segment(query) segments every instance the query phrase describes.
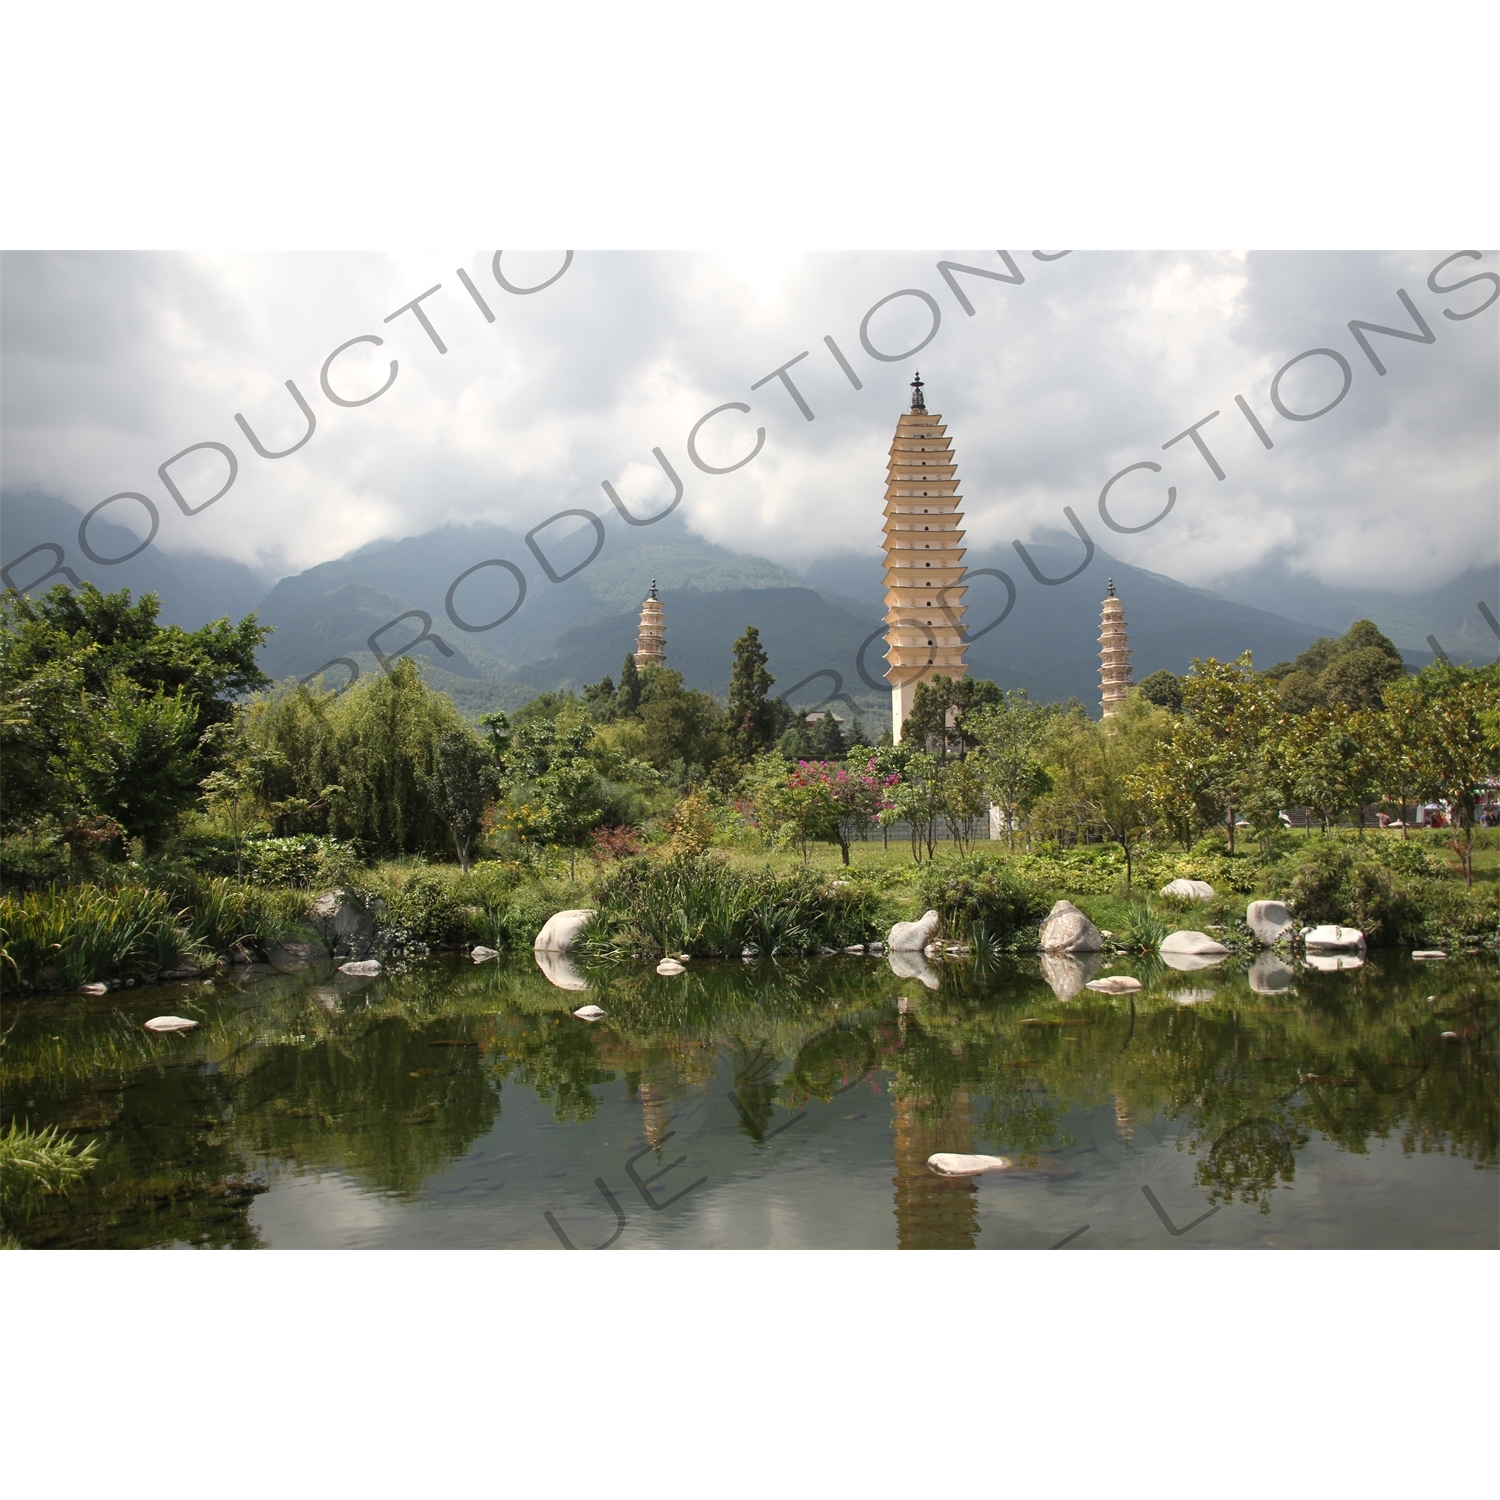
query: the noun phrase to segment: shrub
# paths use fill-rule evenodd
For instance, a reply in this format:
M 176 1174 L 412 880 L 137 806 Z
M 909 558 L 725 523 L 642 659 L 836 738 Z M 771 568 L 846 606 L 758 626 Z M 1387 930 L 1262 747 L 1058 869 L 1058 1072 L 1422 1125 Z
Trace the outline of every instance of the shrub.
M 1335 922 L 1360 928 L 1369 944 L 1419 941 L 1426 924 L 1421 891 L 1410 878 L 1395 877 L 1389 869 L 1369 859 L 1358 860 L 1353 846 L 1322 841 L 1310 848 L 1291 882 L 1291 902 L 1298 919 L 1306 926 Z M 1436 883 L 1426 891 L 1429 897 L 1437 892 Z
M 977 926 L 983 929 L 982 946 L 1008 945 L 1021 927 L 1034 927 L 1047 913 L 1053 903 L 1044 892 L 1007 865 L 980 855 L 965 856 L 941 854 L 928 861 L 918 872 L 915 882 L 916 892 L 926 907 L 939 911 L 946 932 L 969 937 Z
M 585 941 L 597 952 L 686 952 L 703 955 L 731 955 L 752 944 L 768 955 L 805 952 L 820 945 L 839 947 L 870 940 L 883 930 L 887 905 L 877 886 L 867 881 L 827 881 L 815 871 L 802 869 L 779 876 L 771 871 L 741 872 L 713 854 L 666 860 L 645 857 L 619 862 L 606 877 L 596 898 L 601 917 Z
M 300 835 L 284 837 L 246 840 L 243 847 L 244 870 L 246 879 L 263 886 L 288 886 L 302 888 L 325 888 L 349 883 L 360 863 L 357 846 L 328 836 Z

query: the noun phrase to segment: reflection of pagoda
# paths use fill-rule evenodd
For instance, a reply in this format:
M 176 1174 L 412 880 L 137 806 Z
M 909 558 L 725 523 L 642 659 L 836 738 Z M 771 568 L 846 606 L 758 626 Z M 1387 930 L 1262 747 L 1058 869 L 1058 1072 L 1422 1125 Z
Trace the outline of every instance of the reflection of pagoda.
M 927 1249 L 974 1248 L 978 1232 L 977 1191 L 972 1178 L 938 1176 L 927 1167 L 927 1158 L 937 1152 L 968 1153 L 972 1150 L 968 1091 L 956 1091 L 943 1118 L 932 1124 L 919 1120 L 917 1111 L 933 1102 L 898 1090 L 893 1092 L 895 1210 L 898 1248 Z
M 656 582 L 653 578 L 649 593 L 642 605 L 641 610 L 635 661 L 637 668 L 643 668 L 648 665 L 665 666 L 665 642 L 664 611 L 658 596 Z
M 1115 594 L 1113 582 L 1110 578 L 1107 597 L 1102 603 L 1100 646 L 1101 717 L 1111 717 L 1125 697 L 1131 684 L 1131 666 L 1123 604 Z
M 900 416 L 890 451 L 885 511 L 885 604 L 887 679 L 891 684 L 894 741 L 899 742 L 918 682 L 939 674 L 958 679 L 966 674 L 963 637 L 964 553 L 954 457 L 941 417 L 927 412 L 919 373 L 913 383 L 911 411 Z

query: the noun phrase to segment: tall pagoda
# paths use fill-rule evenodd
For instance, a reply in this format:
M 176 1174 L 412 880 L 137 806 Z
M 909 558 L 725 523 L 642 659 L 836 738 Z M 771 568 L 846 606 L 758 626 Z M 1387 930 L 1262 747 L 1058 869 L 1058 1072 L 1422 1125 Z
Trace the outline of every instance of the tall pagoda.
M 643 668 L 648 665 L 665 666 L 665 637 L 664 610 L 658 596 L 656 580 L 653 579 L 647 598 L 642 602 L 635 659 L 637 668 Z
M 939 674 L 956 679 L 966 675 L 963 636 L 964 554 L 955 459 L 940 415 L 927 412 L 920 373 L 912 383 L 911 409 L 899 418 L 889 456 L 884 529 L 887 680 L 891 683 L 893 739 L 899 743 L 918 683 Z
M 1116 596 L 1112 578 L 1108 582 L 1108 593 L 1102 604 L 1100 644 L 1101 711 L 1104 718 L 1112 716 L 1126 697 L 1131 683 L 1131 660 L 1122 601 Z

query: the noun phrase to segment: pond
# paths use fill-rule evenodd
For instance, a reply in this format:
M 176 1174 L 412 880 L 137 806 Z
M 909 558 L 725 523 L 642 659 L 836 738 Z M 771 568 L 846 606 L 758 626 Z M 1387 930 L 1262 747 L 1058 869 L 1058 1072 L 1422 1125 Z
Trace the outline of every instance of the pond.
M 1500 1232 L 1497 1162 L 1497 959 L 1485 953 L 1421 963 L 1402 953 L 1373 953 L 1359 968 L 1307 968 L 1270 959 L 1183 972 L 1141 959 L 1108 966 L 1142 980 L 1140 992 L 1108 996 L 1080 987 L 1093 970 L 1033 957 L 943 962 L 869 956 L 690 964 L 682 977 L 659 977 L 648 963 L 542 970 L 529 954 L 478 965 L 438 956 L 369 980 L 253 967 L 205 982 L 8 1003 L 0 1076 L 5 1116 L 96 1138 L 101 1162 L 66 1198 L 50 1198 L 9 1230 L 31 1247 L 950 1248 L 1147 1248 L 1496 1247 Z M 938 1151 L 1005 1156 L 1009 1167 L 975 1176 L 939 1176 L 927 1162 Z M 196 1030 L 157 1036 L 141 1023 L 163 1013 L 199 1019 Z M 607 1013 L 592 1024 L 571 1014 L 588 1002 Z

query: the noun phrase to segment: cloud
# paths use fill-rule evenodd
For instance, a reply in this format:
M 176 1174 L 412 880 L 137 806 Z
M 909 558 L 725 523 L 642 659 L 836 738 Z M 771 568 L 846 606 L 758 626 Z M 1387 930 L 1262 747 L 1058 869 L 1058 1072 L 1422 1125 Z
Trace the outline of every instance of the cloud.
M 371 542 L 465 520 L 492 519 L 524 532 L 562 508 L 589 508 L 620 526 L 600 482 L 648 513 L 672 494 L 651 450 L 659 446 L 687 488 L 679 513 L 707 539 L 799 567 L 828 552 L 878 547 L 889 440 L 917 367 L 954 440 L 971 544 L 986 545 L 1063 526 L 1064 505 L 1120 557 L 1201 584 L 1273 556 L 1324 582 L 1418 590 L 1497 559 L 1497 308 L 1460 322 L 1442 316 L 1482 302 L 1486 284 L 1442 297 L 1427 290 L 1427 274 L 1446 253 L 1077 253 L 1050 263 L 1013 251 L 1024 285 L 953 273 L 975 313 L 969 316 L 936 267 L 940 259 L 1003 272 L 994 250 L 889 254 L 737 255 L 579 252 L 554 284 L 527 296 L 503 290 L 485 253 L 231 255 L 7 253 L 0 285 L 0 479 L 7 488 L 42 487 L 87 510 L 121 490 L 148 494 L 161 512 L 161 548 L 236 557 L 271 580 Z M 1299 423 L 1276 414 L 1271 378 L 1299 352 L 1338 349 L 1353 372 L 1348 395 L 1323 418 Z M 919 353 L 886 363 L 862 347 L 861 323 L 880 300 L 910 288 L 937 304 L 941 326 Z M 240 473 L 223 500 L 183 516 L 156 473 L 163 460 L 204 441 L 230 446 Z M 927 302 L 897 296 L 870 316 L 866 336 L 882 352 L 907 350 L 932 329 Z M 1436 337 L 1430 345 L 1371 335 L 1388 374 L 1379 376 L 1348 330 L 1349 319 L 1411 328 L 1396 289 L 1405 289 Z M 1321 405 L 1340 389 L 1338 366 L 1319 355 L 1285 375 L 1279 394 L 1292 411 Z M 1178 494 L 1169 518 L 1134 537 L 1105 530 L 1098 493 L 1111 474 L 1143 460 L 1161 464 L 1119 482 L 1110 507 L 1123 524 L 1141 524 Z M 223 483 L 223 458 L 205 450 L 170 470 L 194 504 Z M 317 416 L 313 438 L 286 459 L 258 458 L 233 418 L 238 411 L 273 452 L 298 440 L 306 424 L 284 384 L 290 378 Z M 392 388 L 368 405 L 339 407 L 321 390 L 319 372 L 331 351 L 360 334 L 377 336 L 341 354 L 328 378 L 349 399 L 376 389 L 398 361 Z M 730 474 L 706 475 L 688 459 L 687 434 L 707 411 L 741 401 L 702 429 L 700 456 L 724 468 L 766 436 L 757 458 Z M 553 277 L 563 257 L 552 252 L 505 255 L 501 272 L 517 287 Z M 1218 481 L 1190 439 L 1162 445 L 1214 411 L 1200 432 L 1227 477 Z M 806 350 L 788 373 L 816 417 L 809 423 L 779 379 L 751 385 Z M 441 354 L 411 311 L 383 320 L 435 285 L 421 304 L 448 350 Z M 1268 452 L 1234 403 L 1241 394 L 1275 442 Z M 823 341 L 830 334 L 863 383 L 856 391 Z M 461 265 L 494 316 L 490 323 L 455 273 Z M 122 500 L 109 517 L 140 525 L 140 508 Z M 1494 262 L 1450 266 L 1452 281 Z

